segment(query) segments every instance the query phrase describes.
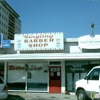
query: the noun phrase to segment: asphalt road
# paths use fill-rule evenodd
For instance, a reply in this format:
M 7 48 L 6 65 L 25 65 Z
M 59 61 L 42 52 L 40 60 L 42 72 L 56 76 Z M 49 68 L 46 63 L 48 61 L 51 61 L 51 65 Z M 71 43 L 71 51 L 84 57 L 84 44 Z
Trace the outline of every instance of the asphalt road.
M 7 100 L 77 100 L 76 96 L 74 95 L 58 94 L 54 94 L 42 93 L 10 93 Z

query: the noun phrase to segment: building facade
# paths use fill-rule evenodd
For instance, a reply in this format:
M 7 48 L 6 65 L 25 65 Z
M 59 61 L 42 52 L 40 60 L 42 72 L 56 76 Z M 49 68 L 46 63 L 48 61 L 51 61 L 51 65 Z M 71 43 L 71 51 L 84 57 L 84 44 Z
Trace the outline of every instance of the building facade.
M 20 16 L 16 13 L 10 5 L 4 0 L 0 0 L 0 33 L 4 34 L 3 35 L 3 39 L 7 39 L 14 40 L 14 34 L 17 34 L 21 33 L 21 21 L 19 19 Z
M 62 31 L 57 33 L 53 33 L 29 34 L 23 34 L 15 36 L 15 40 L 11 40 L 11 47 L 9 48 L 0 48 L 0 73 L 1 75 L 4 79 L 5 83 L 7 83 L 9 91 L 19 91 L 38 92 L 59 93 L 65 93 L 66 91 L 73 92 L 74 92 L 74 85 L 76 81 L 84 77 L 85 74 L 91 69 L 95 66 L 100 65 L 100 35 L 94 35 L 96 36 L 92 37 L 89 35 L 83 36 L 76 38 L 64 38 Z M 21 40 L 20 42 L 20 38 L 21 36 Z M 56 46 L 55 48 L 55 44 L 56 42 Z M 58 45 L 60 44 L 61 46 Z

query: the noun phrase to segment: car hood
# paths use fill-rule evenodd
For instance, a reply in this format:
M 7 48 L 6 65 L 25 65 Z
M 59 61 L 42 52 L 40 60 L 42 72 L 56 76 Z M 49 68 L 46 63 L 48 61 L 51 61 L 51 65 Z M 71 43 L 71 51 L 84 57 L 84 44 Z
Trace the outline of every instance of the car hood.
M 86 80 L 82 79 L 77 81 L 76 80 L 76 84 L 82 84 L 86 83 Z

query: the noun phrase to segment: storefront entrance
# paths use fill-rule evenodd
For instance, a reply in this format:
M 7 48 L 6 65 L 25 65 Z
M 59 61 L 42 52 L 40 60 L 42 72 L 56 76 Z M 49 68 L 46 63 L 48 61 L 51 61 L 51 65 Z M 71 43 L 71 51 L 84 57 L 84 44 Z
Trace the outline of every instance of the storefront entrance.
M 96 66 L 100 65 L 100 61 L 68 61 L 70 62 L 66 62 L 65 65 L 65 77 L 66 87 L 66 91 L 72 92 L 75 91 L 75 87 L 74 86 L 76 81 L 78 81 L 78 80 L 83 78 L 94 66 Z
M 61 93 L 61 67 L 59 65 L 58 67 L 56 66 L 57 67 L 51 66 L 49 68 L 49 93 Z

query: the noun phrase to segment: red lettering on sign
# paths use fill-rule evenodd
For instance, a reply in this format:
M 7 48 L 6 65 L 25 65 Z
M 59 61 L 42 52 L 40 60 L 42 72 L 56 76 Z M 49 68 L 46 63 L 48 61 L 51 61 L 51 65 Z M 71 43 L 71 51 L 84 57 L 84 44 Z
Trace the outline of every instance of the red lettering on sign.
M 28 43 L 28 40 L 26 39 L 25 38 L 24 43 Z
M 48 43 L 44 43 L 44 47 L 49 45 L 48 44 Z
M 34 39 L 34 42 L 38 42 L 38 39 Z
M 29 42 L 33 42 L 31 38 Z
M 32 47 L 32 44 L 29 44 L 29 47 Z
M 31 65 L 30 71 L 31 70 L 39 70 L 37 71 L 42 70 L 42 67 L 36 67 L 36 65 Z
M 54 39 L 50 38 L 52 39 L 49 39 L 50 42 L 54 42 Z
M 12 65 L 10 65 L 8 69 L 11 70 L 24 70 L 24 67 L 17 66 L 15 67 Z
M 39 44 L 39 47 L 43 47 L 43 44 Z
M 37 47 L 39 45 L 37 44 L 33 44 L 34 47 Z
M 44 47 L 48 46 L 48 43 L 43 43 L 45 44 L 40 43 L 42 44 L 33 44 L 33 47 Z M 32 43 L 31 46 L 32 48 Z
M 43 42 L 43 39 L 39 39 L 39 42 Z
M 10 65 L 9 67 L 8 65 L 8 70 L 25 70 L 25 67 L 17 66 Z M 28 69 L 32 71 L 33 70 L 39 70 L 37 71 L 44 69 L 40 66 L 41 67 L 36 67 L 36 65 L 31 65 L 31 68 Z
M 44 42 L 48 42 L 48 39 L 44 39 Z

